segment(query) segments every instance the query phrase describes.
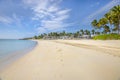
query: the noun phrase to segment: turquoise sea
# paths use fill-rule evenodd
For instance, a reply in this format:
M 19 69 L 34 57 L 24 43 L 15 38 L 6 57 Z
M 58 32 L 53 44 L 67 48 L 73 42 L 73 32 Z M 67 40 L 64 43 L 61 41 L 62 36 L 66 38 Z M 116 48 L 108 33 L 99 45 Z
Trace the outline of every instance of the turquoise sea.
M 7 39 L 0 39 L 0 69 L 2 69 L 3 68 L 17 59 L 18 59 L 33 49 L 37 44 L 37 42 L 35 41 L 25 40 L 21 40 Z

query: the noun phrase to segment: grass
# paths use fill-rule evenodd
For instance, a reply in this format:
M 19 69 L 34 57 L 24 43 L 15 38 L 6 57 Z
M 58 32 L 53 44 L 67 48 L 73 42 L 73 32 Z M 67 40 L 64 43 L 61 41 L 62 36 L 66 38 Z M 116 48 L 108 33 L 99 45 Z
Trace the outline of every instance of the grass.
M 118 34 L 102 34 L 104 35 L 99 35 L 92 38 L 95 40 L 120 40 L 120 35 Z

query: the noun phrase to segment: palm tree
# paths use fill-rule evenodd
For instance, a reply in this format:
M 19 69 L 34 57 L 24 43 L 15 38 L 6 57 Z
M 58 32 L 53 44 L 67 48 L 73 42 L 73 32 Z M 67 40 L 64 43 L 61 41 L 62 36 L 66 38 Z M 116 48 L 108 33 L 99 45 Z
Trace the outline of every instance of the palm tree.
M 101 18 L 99 21 L 99 27 L 104 27 L 107 23 L 108 25 L 108 20 L 105 18 Z
M 76 33 L 78 38 L 80 36 L 80 32 L 78 31 Z
M 114 30 L 112 30 L 112 26 L 113 22 L 111 13 L 109 12 L 104 15 L 105 17 L 108 21 L 110 25 L 110 26 L 111 30 L 110 28 L 111 32 Z
M 95 30 L 94 29 L 91 31 L 93 35 L 95 34 Z
M 77 38 L 78 36 L 78 34 L 76 33 L 74 33 L 74 38 Z
M 99 20 L 99 24 L 100 28 L 104 28 L 104 30 L 105 32 L 106 24 L 108 24 L 108 20 L 106 18 L 102 18 Z M 107 27 L 109 27 L 108 25 Z
M 87 35 L 91 35 L 90 31 L 88 29 L 87 34 Z
M 110 32 L 110 30 L 109 26 L 105 25 L 104 27 L 104 31 L 105 33 Z
M 91 24 L 97 31 L 95 32 L 99 32 L 98 31 L 101 27 L 101 26 L 100 22 L 95 19 L 95 20 L 92 21 Z
M 113 15 L 113 22 L 115 27 L 117 27 L 118 31 L 118 35 L 120 32 L 120 5 L 116 5 L 118 6 L 114 6 L 111 10 L 111 14 Z
M 98 23 L 96 19 L 92 21 L 91 25 L 92 25 L 96 30 L 97 26 Z
M 62 35 L 65 36 L 66 34 L 65 30 L 64 32 L 63 30 Z
M 88 35 L 88 30 L 86 30 L 84 31 L 85 35 Z
M 83 36 L 84 34 L 84 32 L 82 28 L 80 31 Z

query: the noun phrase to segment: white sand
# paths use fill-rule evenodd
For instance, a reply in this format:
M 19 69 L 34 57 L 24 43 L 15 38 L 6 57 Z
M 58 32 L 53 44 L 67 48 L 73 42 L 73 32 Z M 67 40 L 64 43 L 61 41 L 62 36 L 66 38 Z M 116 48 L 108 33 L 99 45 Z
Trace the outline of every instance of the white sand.
M 12 64 L 2 72 L 0 72 L 0 78 L 3 80 L 120 80 L 120 57 L 107 54 L 106 53 L 108 52 L 104 52 L 99 50 L 95 50 L 95 48 L 88 48 L 89 46 L 86 48 L 86 47 L 76 46 L 75 47 L 76 43 L 81 44 L 80 41 L 62 41 L 58 40 L 60 41 L 56 43 L 55 41 L 38 41 L 38 46 L 28 54 L 27 54 L 23 57 Z M 106 41 L 104 42 L 98 43 L 101 44 L 105 43 L 105 48 L 104 50 L 108 48 L 110 46 L 111 51 L 115 49 L 117 46 L 117 49 L 118 53 L 115 54 L 119 54 L 120 49 L 119 51 L 120 44 L 119 46 L 111 45 L 112 44 L 116 44 L 116 45 L 120 43 L 120 41 L 113 41 L 113 43 L 110 43 Z M 95 45 L 99 42 L 93 41 L 83 41 L 85 45 Z M 69 45 L 70 44 L 65 44 L 66 42 L 68 43 L 72 43 L 73 46 Z M 64 42 L 65 43 L 60 43 L 60 42 Z M 99 46 L 100 47 L 103 45 Z

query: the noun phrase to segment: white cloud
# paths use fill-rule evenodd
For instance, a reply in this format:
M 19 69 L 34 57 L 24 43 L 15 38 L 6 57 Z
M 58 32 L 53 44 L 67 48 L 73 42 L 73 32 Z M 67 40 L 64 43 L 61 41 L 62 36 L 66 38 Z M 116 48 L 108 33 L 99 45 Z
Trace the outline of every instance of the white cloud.
M 4 16 L 0 16 L 0 22 L 2 23 L 9 24 L 13 22 L 13 21 L 10 17 Z
M 107 4 L 92 14 L 85 18 L 84 23 L 85 24 L 89 24 L 92 20 L 96 19 L 99 15 L 104 14 L 114 6 L 120 4 L 120 0 L 113 0 Z
M 53 6 L 50 6 L 48 9 L 49 12 L 53 12 L 58 11 L 58 8 Z
M 65 20 L 69 18 L 69 15 L 70 9 L 64 9 L 60 8 L 59 3 L 63 0 L 23 0 L 23 1 L 27 6 L 31 8 L 31 11 L 32 9 L 35 16 L 31 18 L 33 19 L 31 20 L 38 20 L 40 23 L 40 27 L 36 29 L 40 30 L 38 31 L 41 32 L 41 31 L 44 32 L 48 30 L 49 31 L 57 29 L 63 28 L 68 26 L 66 22 L 65 24 Z
M 70 9 L 65 9 L 64 10 L 60 10 L 57 12 L 58 13 L 56 14 L 61 16 L 66 14 L 69 13 Z

